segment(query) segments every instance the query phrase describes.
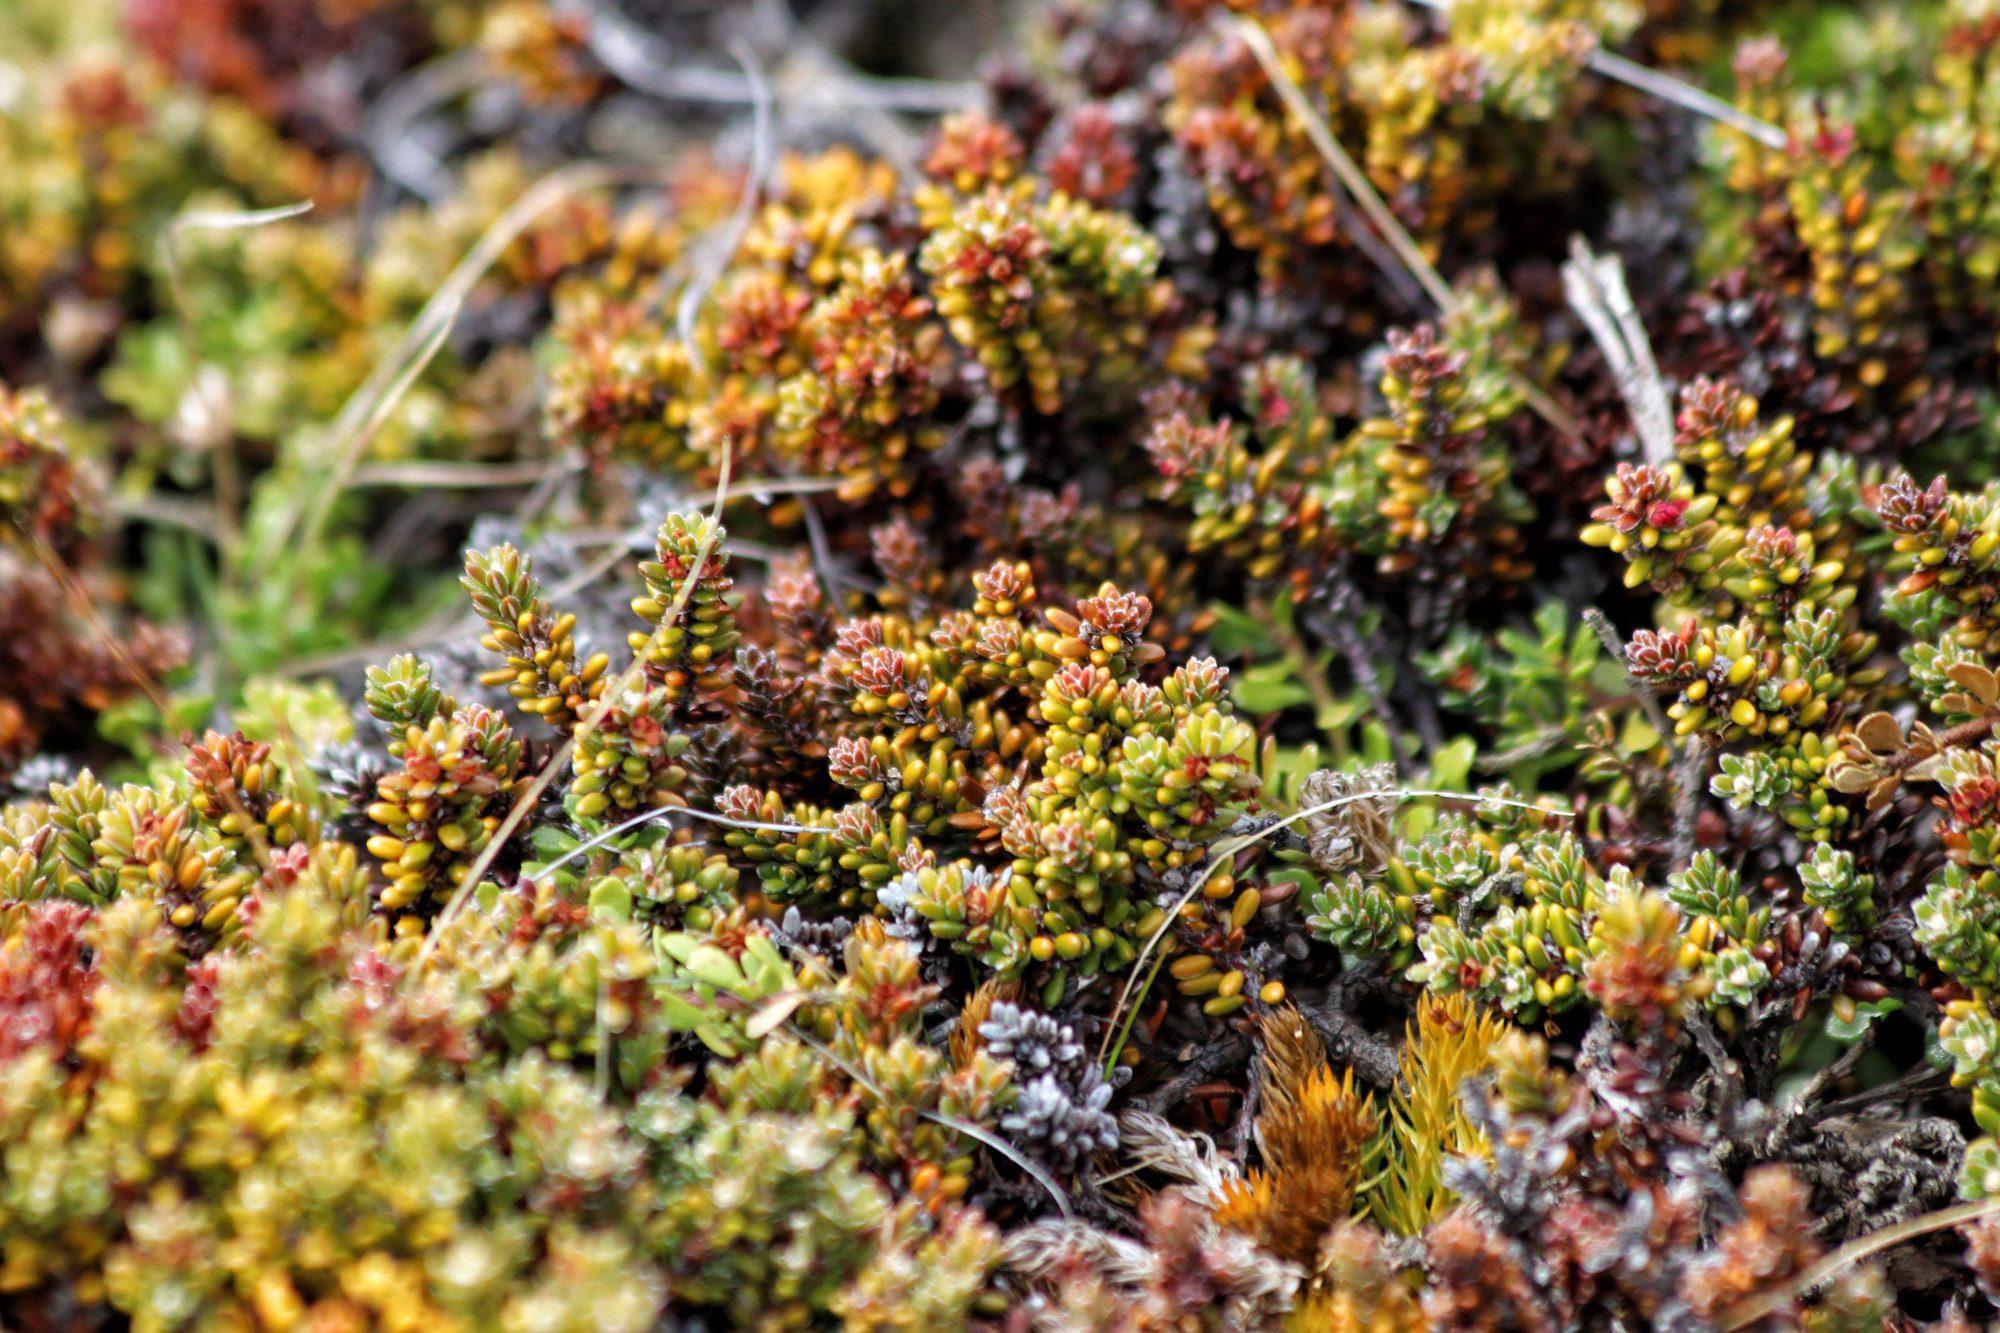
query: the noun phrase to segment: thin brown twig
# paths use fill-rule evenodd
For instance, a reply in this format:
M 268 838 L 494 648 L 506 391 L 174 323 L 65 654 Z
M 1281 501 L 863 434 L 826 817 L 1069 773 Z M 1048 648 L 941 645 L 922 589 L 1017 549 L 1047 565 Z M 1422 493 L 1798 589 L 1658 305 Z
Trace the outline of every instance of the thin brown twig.
M 1697 837 L 1701 797 L 1706 793 L 1708 749 L 1696 733 L 1678 737 L 1653 690 L 1633 672 L 1625 647 L 1607 616 L 1594 605 L 1583 608 L 1582 617 L 1621 668 L 1629 687 L 1662 744 L 1679 748 L 1678 795 L 1669 856 L 1674 869 L 1685 869 L 1692 859 Z
M 576 747 L 592 735 L 619 698 L 642 674 L 647 660 L 659 638 L 675 621 L 690 599 L 719 540 L 721 514 L 728 483 L 733 447 L 730 443 L 723 452 L 710 526 L 674 599 L 646 643 L 635 653 L 633 663 L 601 694 L 515 802 L 430 928 L 410 975 L 420 972 L 451 920 L 461 911 L 494 859 L 539 800 Z
M 1395 1086 L 1399 1071 L 1398 1056 L 1390 1042 L 1370 1032 L 1347 1010 L 1347 980 L 1344 976 L 1331 984 L 1322 1004 L 1312 1007 L 1301 1007 L 1301 1012 L 1320 1039 L 1332 1059 L 1350 1066 L 1368 1082 L 1385 1089 Z
M 1816 1119 L 1823 1120 L 1842 1115 L 1850 1115 L 1884 1102 L 1909 1099 L 1941 1089 L 1949 1083 L 1950 1071 L 1940 1070 L 1925 1063 L 1907 1071 L 1894 1081 L 1819 1106 Z
M 1196 1087 L 1231 1065 L 1240 1057 L 1252 1049 L 1247 1041 L 1232 1029 L 1224 1029 L 1223 1034 L 1194 1055 L 1185 1069 L 1165 1084 L 1135 1101 L 1136 1109 L 1159 1113 L 1174 1106 Z
M 71 608 L 95 634 L 130 680 L 152 703 L 166 724 L 173 718 L 171 701 L 151 673 L 133 658 L 125 646 L 101 620 L 87 592 L 77 585 L 73 574 L 61 557 L 48 543 L 17 520 L 16 525 Z
M 1841 1080 L 1851 1074 L 1875 1044 L 1878 1026 L 1870 1023 L 1839 1057 L 1818 1071 L 1796 1097 L 1793 1104 L 1795 1114 L 1802 1115 Z
M 1931 753 L 1968 746 L 1990 734 L 2000 719 L 2000 714 L 1988 714 L 1934 733 L 1935 749 L 1923 755 L 1908 749 L 1881 761 L 1880 766 L 1886 773 L 1900 773 Z

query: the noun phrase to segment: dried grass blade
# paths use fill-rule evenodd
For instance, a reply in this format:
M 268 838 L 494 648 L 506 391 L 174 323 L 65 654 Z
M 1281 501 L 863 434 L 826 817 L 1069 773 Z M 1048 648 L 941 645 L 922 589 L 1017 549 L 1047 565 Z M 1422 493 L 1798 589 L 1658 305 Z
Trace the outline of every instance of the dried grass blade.
M 487 464 L 417 460 L 361 465 L 350 474 L 347 484 L 350 488 L 377 486 L 452 489 L 472 489 L 526 485 L 541 481 L 553 473 L 574 470 L 577 464 L 566 460 Z
M 613 185 L 658 182 L 663 171 L 659 165 L 588 160 L 557 169 L 526 190 L 488 229 L 436 291 L 393 348 L 349 398 L 331 425 L 323 447 L 329 457 L 322 485 L 300 488 L 300 497 L 277 529 L 273 544 L 280 549 L 289 544 L 305 516 L 306 495 L 314 495 L 306 539 L 314 541 L 370 438 L 415 378 L 410 367 L 428 360 L 442 343 L 466 297 L 511 244 L 545 211 L 577 193 Z
M 1784 1287 L 1746 1299 L 1725 1313 L 1719 1327 L 1721 1333 L 1734 1333 L 1755 1323 L 1849 1265 L 1914 1238 L 2000 1212 L 2000 1197 L 1962 1204 L 1929 1213 L 1854 1239 L 1810 1266 Z
M 1340 184 L 1372 222 L 1403 265 L 1441 311 L 1450 312 L 1458 306 L 1455 294 L 1407 233 L 1285 69 L 1266 30 L 1250 16 L 1217 14 L 1213 21 L 1219 31 L 1234 34 L 1247 45 L 1286 107 L 1300 122 L 1314 146 L 1332 168 Z M 1538 385 L 1518 372 L 1509 372 L 1510 382 L 1539 416 L 1564 435 L 1575 438 L 1582 434 L 1581 424 Z
M 1128 970 L 1126 982 L 1113 1009 L 1098 1056 L 1103 1061 L 1141 967 L 1171 927 L 1178 914 L 1210 878 L 1237 854 L 1297 820 L 1359 802 L 1393 795 L 1401 801 L 1429 798 L 1458 800 L 1539 810 L 1553 817 L 1574 818 L 1571 811 L 1548 809 L 1530 802 L 1467 793 L 1408 788 L 1400 788 L 1383 791 L 1369 791 L 1345 795 L 1277 819 L 1257 831 L 1224 838 L 1209 849 L 1203 872 L 1190 885 L 1146 942 Z

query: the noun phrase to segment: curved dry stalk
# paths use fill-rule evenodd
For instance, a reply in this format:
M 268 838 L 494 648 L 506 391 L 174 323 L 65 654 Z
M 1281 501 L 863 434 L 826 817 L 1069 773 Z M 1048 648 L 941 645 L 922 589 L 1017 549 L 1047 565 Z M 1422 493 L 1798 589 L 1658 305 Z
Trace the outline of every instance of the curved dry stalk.
M 593 5 L 587 41 L 591 53 L 619 80 L 639 92 L 667 100 L 699 102 L 733 106 L 754 105 L 761 97 L 758 81 L 744 74 L 708 68 L 675 65 L 655 49 L 657 39 L 609 5 Z M 984 108 L 988 99 L 984 85 L 974 81 L 946 81 L 859 75 L 841 71 L 833 77 L 788 84 L 777 91 L 774 100 L 787 108 L 940 114 Z
M 777 477 L 773 478 L 750 478 L 735 482 L 726 498 L 732 500 L 786 494 L 811 494 L 838 491 L 848 484 L 846 479 L 838 477 Z
M 1210 879 L 1237 854 L 1293 822 L 1349 804 L 1391 796 L 1403 801 L 1428 798 L 1460 800 L 1538 810 L 1555 817 L 1574 818 L 1573 812 L 1547 808 L 1530 802 L 1498 797 L 1484 797 L 1471 793 L 1409 788 L 1397 788 L 1344 795 L 1282 817 L 1256 831 L 1225 838 L 1209 849 L 1202 874 L 1194 880 L 1145 943 L 1129 968 L 1125 984 L 1111 1014 L 1097 1058 L 1103 1061 L 1140 969 L 1183 909 Z
M 299 497 L 275 529 L 273 554 L 289 544 L 304 518 L 306 543 L 316 541 L 337 499 L 372 436 L 442 346 L 466 298 L 502 254 L 543 212 L 578 193 L 615 185 L 659 182 L 664 176 L 662 166 L 591 159 L 552 171 L 527 190 L 492 224 L 432 296 L 390 352 L 346 402 L 329 429 L 321 449 L 329 456 L 320 485 L 299 488 Z M 305 515 L 308 494 L 313 496 L 310 516 Z
M 593 837 L 542 868 L 541 874 L 550 874 L 576 858 L 607 843 L 622 834 L 657 819 L 673 816 L 688 816 L 737 829 L 791 833 L 807 831 L 804 826 L 790 823 L 784 824 L 741 820 L 689 807 L 661 806 L 640 814 Z
M 1957 1205 L 1928 1213 L 1855 1239 L 1808 1267 L 1784 1287 L 1741 1301 L 1725 1313 L 1719 1327 L 1722 1333 L 1732 1333 L 1750 1326 L 1853 1263 L 1917 1237 L 1994 1214 L 2000 1214 L 2000 1198 Z
M 731 47 L 754 91 L 753 149 L 752 166 L 737 205 L 722 234 L 711 240 L 698 260 L 695 275 L 681 292 L 676 311 L 676 332 L 699 382 L 706 387 L 710 378 L 706 357 L 696 333 L 697 314 L 738 248 L 751 222 L 755 205 L 772 165 L 771 101 L 763 70 L 753 49 L 740 39 L 732 39 Z
M 194 499 L 155 492 L 136 495 L 115 492 L 106 499 L 107 507 L 113 516 L 124 521 L 138 520 L 177 528 L 196 535 L 213 545 L 218 542 L 217 525 L 213 511 Z
M 363 121 L 362 139 L 380 170 L 395 184 L 431 204 L 450 194 L 454 182 L 448 169 L 409 130 L 431 108 L 475 90 L 493 74 L 483 51 L 474 46 L 448 55 L 416 68 L 392 83 L 375 101 Z

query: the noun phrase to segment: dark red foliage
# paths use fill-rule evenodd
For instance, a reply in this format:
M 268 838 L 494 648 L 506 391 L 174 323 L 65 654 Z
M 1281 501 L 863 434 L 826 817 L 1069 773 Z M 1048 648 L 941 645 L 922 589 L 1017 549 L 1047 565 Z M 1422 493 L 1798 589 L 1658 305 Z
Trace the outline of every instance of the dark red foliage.
M 136 43 L 178 82 L 215 94 L 240 99 L 261 115 L 291 129 L 310 128 L 329 147 L 357 132 L 363 108 L 353 85 L 365 72 L 380 80 L 417 61 L 428 46 L 427 22 L 418 6 L 406 0 L 126 0 L 125 22 Z
M 187 650 L 179 637 L 141 622 L 134 626 L 116 651 L 91 627 L 72 616 L 56 580 L 42 571 L 24 567 L 12 554 L 0 551 L 0 771 L 4 771 L 36 749 L 50 729 L 78 710 L 97 711 L 130 694 L 138 685 L 129 664 L 156 678 L 184 664 Z M 112 588 L 101 586 L 84 590 L 101 609 L 116 602 Z
M 175 1030 L 195 1052 L 201 1052 L 208 1046 L 214 1020 L 220 1006 L 217 990 L 221 959 L 219 955 L 211 955 L 189 967 L 186 974 L 186 985 L 174 1021 Z
M 91 1017 L 91 993 L 99 980 L 85 935 L 93 914 L 80 904 L 52 900 L 29 907 L 18 945 L 0 952 L 0 1060 L 11 1060 L 30 1048 L 45 1045 L 61 1055 L 68 1054 Z
M 1081 106 L 1068 118 L 1058 145 L 1046 164 L 1045 173 L 1052 187 L 1098 206 L 1109 206 L 1127 189 L 1136 171 L 1136 158 L 1108 107 L 1094 103 Z

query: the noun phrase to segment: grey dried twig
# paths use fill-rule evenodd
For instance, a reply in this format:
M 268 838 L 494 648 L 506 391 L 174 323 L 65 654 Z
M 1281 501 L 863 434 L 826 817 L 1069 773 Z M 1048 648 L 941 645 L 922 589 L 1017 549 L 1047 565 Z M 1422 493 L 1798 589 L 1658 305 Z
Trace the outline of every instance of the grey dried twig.
M 1600 47 L 1593 50 L 1584 63 L 1592 70 L 1746 134 L 1771 148 L 1782 149 L 1788 144 L 1786 131 L 1675 77 L 1642 65 Z M 1433 10 L 1448 11 L 1452 0 L 1412 0 L 1417 4 Z
M 660 40 L 607 5 L 595 5 L 586 42 L 592 54 L 620 81 L 640 92 L 667 100 L 738 106 L 753 105 L 759 101 L 761 76 L 682 63 L 661 48 Z M 983 108 L 987 100 L 985 87 L 978 82 L 878 77 L 839 72 L 827 77 L 783 83 L 769 98 L 781 106 L 806 110 L 868 110 L 921 114 L 934 114 Z
M 362 139 L 378 169 L 399 187 L 432 204 L 451 194 L 456 185 L 450 169 L 423 145 L 421 136 L 414 132 L 417 123 L 430 109 L 471 92 L 492 76 L 483 51 L 470 47 L 421 66 L 393 82 L 371 106 L 362 127 Z
M 1632 674 L 1625 653 L 1625 646 L 1608 617 L 1598 608 L 1592 606 L 1583 608 L 1582 617 L 1595 633 L 1604 648 L 1621 667 L 1649 722 L 1663 739 L 1670 739 L 1675 732 L 1653 692 Z
M 1607 363 L 1631 415 L 1647 462 L 1662 466 L 1674 459 L 1674 426 L 1670 400 L 1651 349 L 1649 339 L 1625 282 L 1622 263 L 1615 255 L 1597 256 L 1580 236 L 1571 239 L 1571 258 L 1561 267 L 1568 304 L 1586 324 Z

